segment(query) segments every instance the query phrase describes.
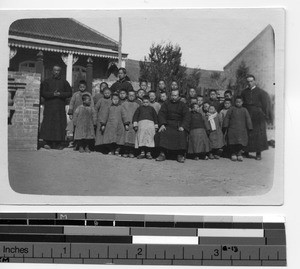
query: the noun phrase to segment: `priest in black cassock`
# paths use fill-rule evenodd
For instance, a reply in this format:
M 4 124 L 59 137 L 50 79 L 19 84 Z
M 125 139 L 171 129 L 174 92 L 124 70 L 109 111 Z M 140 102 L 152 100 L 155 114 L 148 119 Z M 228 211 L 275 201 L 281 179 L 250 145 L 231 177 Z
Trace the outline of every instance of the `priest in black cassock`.
M 242 93 L 243 101 L 243 105 L 248 111 L 250 115 L 252 122 L 253 126 L 253 130 L 249 134 L 249 138 L 248 145 L 245 150 L 247 156 L 249 152 L 256 152 L 256 160 L 261 160 L 261 152 L 268 149 L 268 144 L 266 130 L 266 122 L 272 122 L 271 102 L 268 93 L 256 86 L 255 76 L 251 75 L 247 75 L 247 82 L 248 86 Z
M 65 141 L 65 137 L 67 121 L 65 108 L 66 104 L 66 99 L 72 96 L 72 88 L 66 80 L 61 77 L 61 67 L 57 66 L 54 66 L 52 72 L 52 77 L 44 81 L 41 85 L 41 97 L 44 98 L 44 110 L 43 121 L 41 125 L 40 138 L 44 140 L 47 144 L 43 148 L 50 149 L 52 148 L 57 149 L 63 149 L 62 142 Z
M 185 154 L 187 147 L 187 137 L 190 126 L 191 119 L 191 115 L 189 110 L 185 103 L 180 101 L 179 90 L 174 88 L 171 92 L 171 98 L 162 104 L 161 108 L 158 114 L 158 119 L 160 128 L 157 134 L 156 142 L 160 150 L 160 155 L 156 159 L 156 161 L 164 161 L 166 158 L 166 151 L 173 151 L 177 156 L 177 161 L 181 163 L 185 162 Z

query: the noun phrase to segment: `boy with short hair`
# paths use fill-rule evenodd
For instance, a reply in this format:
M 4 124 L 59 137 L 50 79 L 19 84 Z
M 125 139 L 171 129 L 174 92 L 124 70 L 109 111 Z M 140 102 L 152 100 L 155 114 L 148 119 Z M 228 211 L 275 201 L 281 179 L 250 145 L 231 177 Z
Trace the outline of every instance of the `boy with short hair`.
M 235 102 L 235 106 L 229 109 L 223 123 L 223 128 L 227 128 L 228 142 L 231 153 L 231 161 L 243 161 L 242 152 L 243 148 L 247 146 L 248 142 L 248 132 L 253 129 L 252 122 L 248 111 L 243 105 L 243 100 L 241 96 L 237 96 Z
M 210 90 L 209 95 L 209 99 L 208 101 L 211 106 L 214 106 L 217 112 L 220 112 L 220 103 L 217 96 L 217 91 L 213 89 L 214 90 Z
M 96 124 L 96 118 L 97 118 L 95 110 L 91 105 L 92 103 L 92 99 L 91 95 L 87 94 L 83 94 L 82 97 L 83 104 L 77 107 L 74 113 L 73 122 L 75 129 L 74 139 L 79 148 L 79 152 L 81 153 L 85 152 L 89 153 L 94 141 L 95 135 L 95 131 L 94 127 Z
M 68 113 L 70 120 L 67 126 L 66 131 L 73 134 L 73 139 L 74 137 L 75 127 L 73 123 L 73 115 L 76 110 L 79 106 L 83 104 L 83 101 L 82 96 L 87 94 L 88 95 L 91 97 L 91 102 L 90 106 L 93 108 L 94 108 L 94 104 L 93 99 L 91 95 L 86 89 L 87 89 L 87 85 L 85 80 L 80 80 L 79 82 L 78 91 L 74 93 L 70 101 L 69 106 Z M 79 147 L 75 145 L 77 144 L 73 142 L 74 150 L 77 150 L 78 148 Z M 72 147 L 72 143 L 70 143 L 70 147 Z
M 143 103 L 135 112 L 133 118 L 133 126 L 137 133 L 136 134 L 135 147 L 141 149 L 140 153 L 137 158 L 140 159 L 146 158 L 148 159 L 152 159 L 152 152 L 151 152 L 155 145 L 154 140 L 155 133 L 158 128 L 158 117 L 156 112 L 154 108 L 150 106 L 149 96 L 145 95 L 143 98 Z
M 168 100 L 168 97 L 166 92 L 161 92 L 160 95 L 158 103 L 161 105 L 166 101 Z
M 221 123 L 222 122 L 223 122 L 229 109 L 231 106 L 231 99 L 225 99 L 223 103 L 224 108 L 221 110 L 219 114 L 220 114 Z
M 138 103 L 134 100 L 136 100 L 136 94 L 134 90 L 130 90 L 128 93 L 128 97 L 127 100 L 121 105 L 125 108 L 126 114 L 126 116 L 129 120 L 129 128 L 127 132 L 125 132 L 125 137 L 123 154 L 122 156 L 126 158 L 128 157 L 130 158 L 134 158 L 135 138 L 136 134 L 133 128 L 133 124 L 132 122 L 133 116 L 135 112 L 139 106 Z
M 127 99 L 127 91 L 125 89 L 121 89 L 119 92 L 119 97 L 120 101 L 119 99 L 120 104 L 123 104 Z
M 145 94 L 146 93 L 144 89 L 140 88 L 137 93 L 137 97 L 136 102 L 140 105 L 142 105 L 143 101 L 143 97 Z
M 156 101 L 156 95 L 154 91 L 149 91 L 148 96 L 149 94 L 150 106 L 152 106 L 155 110 L 158 115 L 159 109 L 160 111 L 161 105 L 157 102 Z
M 110 107 L 104 111 L 104 112 L 100 117 L 99 121 L 101 126 L 101 131 L 103 134 L 103 144 L 107 146 L 109 150 L 109 154 L 119 156 L 121 147 L 125 142 L 125 132 L 129 130 L 129 124 L 130 120 L 127 117 L 125 109 L 119 102 L 119 96 L 116 92 L 112 96 L 112 102 Z
M 111 91 L 109 88 L 105 88 L 103 91 L 103 98 L 100 98 L 96 105 L 95 106 L 95 110 L 97 114 L 97 124 L 96 133 L 95 146 L 97 146 L 100 148 L 99 146 L 103 145 L 103 133 L 101 130 L 100 118 L 111 105 L 112 102 L 111 97 Z

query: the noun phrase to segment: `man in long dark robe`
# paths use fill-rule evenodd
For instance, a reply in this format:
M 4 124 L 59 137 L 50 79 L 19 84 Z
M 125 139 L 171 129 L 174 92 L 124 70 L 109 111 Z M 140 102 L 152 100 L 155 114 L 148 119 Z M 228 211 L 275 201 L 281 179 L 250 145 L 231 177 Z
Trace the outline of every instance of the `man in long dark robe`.
M 162 104 L 161 108 L 158 114 L 158 119 L 160 128 L 156 136 L 157 136 L 156 141 L 160 149 L 160 155 L 155 159 L 158 161 L 164 161 L 166 158 L 166 154 L 165 156 L 167 150 L 172 151 L 177 155 L 177 161 L 181 163 L 185 162 L 185 155 L 187 148 L 187 136 L 190 126 L 191 119 L 191 115 L 188 107 L 184 103 L 180 101 L 179 92 L 178 88 L 171 91 L 171 99 Z
M 47 149 L 55 148 L 59 149 L 63 149 L 62 142 L 65 141 L 65 137 L 67 121 L 65 107 L 66 103 L 66 99 L 72 96 L 72 90 L 69 84 L 66 80 L 61 77 L 61 68 L 58 66 L 54 66 L 53 69 L 51 78 L 45 80 L 41 85 L 41 95 L 44 99 L 44 112 L 43 121 L 41 125 L 40 138 L 44 140 L 47 144 L 43 147 Z
M 261 160 L 261 152 L 268 149 L 268 146 L 266 130 L 266 122 L 271 122 L 272 118 L 271 107 L 270 108 L 271 102 L 268 93 L 256 86 L 255 76 L 251 75 L 247 75 L 247 81 L 248 87 L 242 92 L 242 96 L 244 101 L 244 107 L 247 108 L 251 118 L 253 126 L 253 130 L 250 132 L 249 137 L 248 145 L 245 150 L 246 152 L 246 156 L 249 155 L 249 152 L 256 152 L 256 160 Z
M 112 94 L 116 92 L 118 93 L 121 91 L 119 90 L 124 90 L 128 93 L 129 91 L 133 90 L 133 86 L 132 85 L 129 81 L 130 81 L 129 77 L 127 75 L 126 69 L 124 68 L 119 68 L 118 74 L 119 80 L 118 80 L 112 85 L 110 89 L 112 93 Z

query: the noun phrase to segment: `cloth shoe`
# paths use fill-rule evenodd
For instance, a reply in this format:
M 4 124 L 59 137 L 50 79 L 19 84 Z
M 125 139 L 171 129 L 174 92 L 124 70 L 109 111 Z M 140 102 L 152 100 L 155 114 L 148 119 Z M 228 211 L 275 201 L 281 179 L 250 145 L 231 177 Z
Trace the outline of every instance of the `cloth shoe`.
M 237 160 L 240 162 L 244 161 L 243 160 L 243 158 L 240 154 L 238 157 L 237 155 Z
M 182 155 L 178 155 L 177 157 L 177 161 L 180 163 L 184 163 L 185 161 L 185 157 Z
M 140 155 L 137 156 L 137 159 L 141 159 L 145 158 L 145 153 L 143 150 Z
M 214 159 L 214 155 L 211 153 L 210 152 L 208 158 L 210 159 Z
M 91 149 L 90 151 L 89 146 L 86 146 L 85 151 L 85 152 L 90 153 L 91 153 Z
M 45 147 L 44 148 L 48 150 L 52 149 L 51 148 L 51 146 L 47 144 L 43 146 Z
M 81 145 L 79 148 L 79 152 L 81 153 L 85 152 L 83 147 Z
M 156 161 L 165 161 L 166 158 L 164 153 L 160 153 L 160 154 L 156 159 Z
M 135 157 L 133 153 L 131 153 L 127 156 L 130 158 L 134 158 Z
M 147 152 L 146 157 L 148 159 L 152 159 L 152 156 L 150 152 Z
M 262 159 L 261 154 L 262 153 L 256 153 L 256 160 L 261 160 Z
M 117 148 L 115 151 L 115 155 L 118 156 L 120 156 L 120 148 Z
M 237 161 L 237 156 L 234 154 L 231 155 L 231 160 L 233 161 Z

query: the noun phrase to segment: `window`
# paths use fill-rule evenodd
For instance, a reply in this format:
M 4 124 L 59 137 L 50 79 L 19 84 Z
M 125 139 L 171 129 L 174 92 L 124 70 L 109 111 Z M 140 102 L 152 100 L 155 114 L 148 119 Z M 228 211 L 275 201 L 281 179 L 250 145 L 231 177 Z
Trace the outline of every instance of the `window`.
M 24 61 L 19 64 L 19 71 L 27 72 L 32 73 L 36 73 L 36 62 L 34 61 Z

